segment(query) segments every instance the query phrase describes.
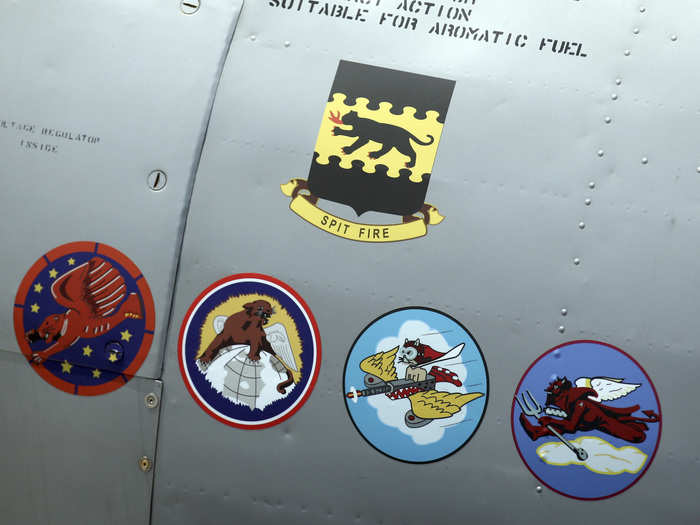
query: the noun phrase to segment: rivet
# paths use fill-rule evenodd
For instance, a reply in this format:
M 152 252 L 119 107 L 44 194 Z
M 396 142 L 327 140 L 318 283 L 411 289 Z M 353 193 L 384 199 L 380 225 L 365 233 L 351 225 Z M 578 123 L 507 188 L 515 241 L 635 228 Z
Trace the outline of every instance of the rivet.
M 580 259 L 577 257 L 576 256 L 573 260 L 574 265 L 579 265 L 580 263 Z
M 580 221 L 578 225 L 579 229 L 583 230 L 585 227 L 585 223 Z
M 152 392 L 147 394 L 144 398 L 145 403 L 146 407 L 151 408 L 155 408 L 158 406 L 159 400 L 158 396 L 154 393 L 153 394 Z
M 696 169 L 696 172 L 700 173 L 700 167 L 699 165 Z
M 670 37 L 671 41 L 675 41 L 673 42 L 677 41 L 677 37 L 678 39 L 677 35 L 673 35 Z
M 640 31 L 639 28 L 635 28 L 634 27 L 633 32 L 636 36 L 637 33 L 638 35 Z
M 644 7 L 640 7 L 639 10 L 642 14 L 643 13 L 646 11 L 646 8 Z
M 590 189 L 594 189 L 595 187 L 595 182 L 591 181 L 588 185 Z
M 142 456 L 138 461 L 139 467 L 142 471 L 143 472 L 145 473 L 150 471 L 152 467 L 152 461 L 149 457 L 145 456 Z
M 183 14 L 190 15 L 196 13 L 200 7 L 200 0 L 181 0 L 180 7 Z
M 250 38 L 251 41 L 255 41 L 256 39 L 256 35 L 251 35 Z
M 147 183 L 149 188 L 153 191 L 159 191 L 163 189 L 166 185 L 167 181 L 167 176 L 165 172 L 161 170 L 155 170 L 150 172 L 147 178 Z
M 561 324 L 558 328 L 558 330 L 560 333 L 564 333 L 565 331 L 565 327 L 562 325 Z
M 562 316 L 566 316 L 568 314 L 568 310 L 566 308 L 562 308 L 561 310 L 561 314 Z
M 541 485 L 540 487 L 539 484 L 536 488 L 536 491 L 539 493 L 541 493 L 543 489 Z
M 642 164 L 646 165 L 648 162 L 648 158 L 646 157 L 642 157 L 641 162 Z
M 614 94 L 611 94 L 611 98 L 612 100 L 616 100 L 618 99 L 618 95 L 616 93 L 612 93 Z
M 631 52 L 629 49 L 627 50 L 625 50 L 624 53 L 625 56 L 630 56 Z
M 619 86 L 620 84 L 621 86 L 622 80 L 619 78 L 618 78 L 615 80 L 615 84 Z
M 290 41 L 285 41 L 284 44 L 285 47 L 290 47 L 291 43 Z
M 609 124 L 610 122 L 611 124 L 612 118 L 610 116 L 606 116 L 604 119 L 605 123 Z
M 597 152 L 597 154 L 599 157 L 603 157 L 604 155 L 604 151 L 601 149 L 600 148 Z
M 586 206 L 590 206 L 592 202 L 593 201 L 589 198 L 586 198 L 584 202 Z

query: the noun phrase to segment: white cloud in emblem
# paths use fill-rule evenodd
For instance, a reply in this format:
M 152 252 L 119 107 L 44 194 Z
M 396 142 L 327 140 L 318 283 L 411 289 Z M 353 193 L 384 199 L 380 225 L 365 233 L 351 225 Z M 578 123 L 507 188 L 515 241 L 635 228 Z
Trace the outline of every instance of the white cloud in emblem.
M 545 463 L 556 466 L 580 465 L 595 473 L 610 475 L 618 475 L 626 472 L 634 474 L 640 471 L 648 456 L 635 446 L 626 446 L 617 448 L 603 439 L 591 436 L 584 436 L 570 441 L 583 449 L 588 453 L 588 458 L 584 461 L 579 460 L 573 452 L 563 443 L 559 441 L 546 443 L 538 447 L 536 452 Z
M 460 411 L 448 418 L 435 420 L 422 428 L 410 428 L 405 424 L 404 415 L 412 407 L 408 398 L 396 400 L 391 400 L 385 394 L 367 397 L 368 404 L 376 409 L 379 420 L 385 425 L 396 428 L 402 433 L 408 435 L 418 445 L 425 445 L 437 442 L 444 436 L 445 426 L 461 423 L 466 417 L 468 410 L 467 404 Z M 397 336 L 383 338 L 377 345 L 375 353 L 388 351 L 397 346 L 403 345 L 405 339 L 414 340 L 419 337 L 421 344 L 427 344 L 437 351 L 444 353 L 451 349 L 443 336 L 438 333 L 439 328 L 434 328 L 421 321 L 407 321 L 401 327 Z M 465 385 L 468 371 L 462 363 L 466 349 L 462 355 L 456 359 L 435 364 L 453 371 Z M 466 388 L 456 386 L 446 382 L 437 384 L 437 389 L 442 392 L 457 393 L 467 393 Z M 396 360 L 395 365 L 398 378 L 405 378 L 407 365 Z M 426 367 L 429 372 L 431 364 Z

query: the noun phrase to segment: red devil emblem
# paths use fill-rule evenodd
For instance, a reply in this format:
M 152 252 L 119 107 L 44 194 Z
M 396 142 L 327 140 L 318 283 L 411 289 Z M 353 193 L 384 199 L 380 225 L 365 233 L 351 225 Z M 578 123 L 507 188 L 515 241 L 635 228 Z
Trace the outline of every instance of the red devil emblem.
M 38 364 L 50 356 L 68 348 L 81 338 L 91 338 L 100 336 L 117 326 L 126 318 L 142 318 L 141 304 L 136 293 L 128 293 L 124 278 L 116 268 L 107 260 L 97 256 L 59 277 L 51 287 L 52 296 L 57 303 L 67 309 L 66 313 L 49 315 L 37 328 L 26 332 L 25 337 L 30 344 L 39 340 L 55 343 L 45 350 L 32 353 L 32 361 Z

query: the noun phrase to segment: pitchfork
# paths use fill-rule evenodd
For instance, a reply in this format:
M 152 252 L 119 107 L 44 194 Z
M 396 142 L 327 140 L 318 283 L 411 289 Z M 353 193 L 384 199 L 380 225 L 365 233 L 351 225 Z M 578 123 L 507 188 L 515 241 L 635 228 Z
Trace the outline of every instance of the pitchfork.
M 543 410 L 542 406 L 536 400 L 529 390 L 526 391 L 530 399 L 529 402 L 524 393 L 522 395 L 521 393 L 522 403 L 516 394 L 515 399 L 523 413 L 527 416 L 537 417 Z M 563 437 L 563 436 L 550 425 L 546 425 L 546 428 L 555 436 L 567 446 L 570 450 L 576 454 L 577 458 L 581 461 L 585 461 L 588 457 L 587 452 L 582 448 L 576 446 Z

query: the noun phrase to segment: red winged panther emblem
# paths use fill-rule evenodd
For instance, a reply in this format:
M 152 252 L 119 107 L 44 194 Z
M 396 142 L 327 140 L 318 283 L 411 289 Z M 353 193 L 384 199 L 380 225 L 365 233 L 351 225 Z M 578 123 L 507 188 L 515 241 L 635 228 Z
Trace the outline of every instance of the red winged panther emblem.
M 25 337 L 30 344 L 39 340 L 55 343 L 45 350 L 32 353 L 31 361 L 38 365 L 52 355 L 68 348 L 81 338 L 90 338 L 102 335 L 117 326 L 126 318 L 142 318 L 141 303 L 136 293 L 127 293 L 126 283 L 120 272 L 106 259 L 97 256 L 59 277 L 51 287 L 52 296 L 57 303 L 68 309 L 65 313 L 48 315 L 38 328 L 26 332 Z

